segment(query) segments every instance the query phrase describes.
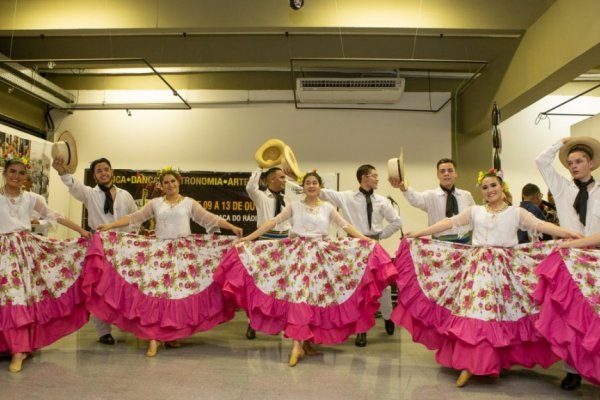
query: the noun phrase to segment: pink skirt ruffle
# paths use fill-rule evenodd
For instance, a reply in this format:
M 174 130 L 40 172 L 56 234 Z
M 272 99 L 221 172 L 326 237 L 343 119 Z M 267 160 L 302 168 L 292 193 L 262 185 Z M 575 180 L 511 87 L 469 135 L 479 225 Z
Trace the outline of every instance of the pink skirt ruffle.
M 509 368 L 514 365 L 520 365 L 531 368 L 537 364 L 547 368 L 559 359 L 552 353 L 550 345 L 536 330 L 534 324 L 537 315 L 530 315 L 515 321 L 488 321 L 454 315 L 448 310 L 426 296 L 418 281 L 408 242 L 404 239 L 401 243 L 395 261 L 398 272 L 396 283 L 398 287 L 398 303 L 391 316 L 393 322 L 409 330 L 414 341 L 422 344 L 431 350 L 436 350 L 436 361 L 446 367 L 459 370 L 466 369 L 476 375 L 499 375 L 501 368 Z
M 89 318 L 89 314 L 85 306 L 85 298 L 81 289 L 81 278 L 59 298 L 53 299 L 47 298 L 37 303 L 27 306 L 20 305 L 10 306 L 0 306 L 0 351 L 21 352 L 29 352 L 50 345 L 59 339 L 76 331 L 86 324 Z
M 363 276 L 355 290 L 345 302 L 324 307 L 310 304 L 305 302 L 297 303 L 275 298 L 260 290 L 243 264 L 235 248 L 228 251 L 215 274 L 215 280 L 221 284 L 224 292 L 235 299 L 239 307 L 245 310 L 254 329 L 261 332 L 274 335 L 283 332 L 286 337 L 298 340 L 306 340 L 321 344 L 336 344 L 344 342 L 350 335 L 360 332 L 366 332 L 375 324 L 374 315 L 379 308 L 379 300 L 382 290 L 392 282 L 396 274 L 395 269 L 387 253 L 379 244 L 375 244 L 374 248 L 369 256 Z
M 86 257 L 84 273 L 83 290 L 87 297 L 86 301 L 89 311 L 102 320 L 113 324 L 126 331 L 131 332 L 140 338 L 148 340 L 152 339 L 170 341 L 189 336 L 201 331 L 205 331 L 232 319 L 235 314 L 235 303 L 223 297 L 220 285 L 214 282 L 199 293 L 180 299 L 173 299 L 149 296 L 143 293 L 134 285 L 126 281 L 106 259 L 99 234 L 94 236 Z
M 85 306 L 85 297 L 82 291 L 81 266 L 71 258 L 76 251 L 81 259 L 88 243 L 83 239 L 61 242 L 38 236 L 25 231 L 1 235 L 3 251 L 10 252 L 18 264 L 18 268 L 11 264 L 14 273 L 19 272 L 15 277 L 20 281 L 21 292 L 26 298 L 27 304 L 13 304 L 9 301 L 0 306 L 0 352 L 29 352 L 46 346 L 80 329 L 89 320 L 89 314 Z M 68 286 L 65 291 L 59 290 L 54 298 L 50 290 L 44 295 L 37 298 L 33 287 L 38 290 L 54 284 Z M 61 269 L 65 270 L 73 278 L 65 280 L 60 273 Z M 9 282 L 0 281 L 0 291 L 5 284 L 7 288 L 6 293 L 10 293 Z M 24 286 L 23 281 L 27 281 L 28 286 Z M 10 264 L 2 264 L 4 268 Z M 57 273 L 52 275 L 51 270 Z M 3 270 L 0 275 L 5 275 Z M 3 254 L 5 260 L 7 255 Z
M 600 317 L 583 295 L 577 284 L 573 279 L 559 251 L 555 251 L 538 266 L 535 272 L 539 277 L 539 284 L 534 293 L 534 297 L 541 305 L 540 317 L 536 322 L 536 327 L 539 331 L 552 345 L 552 350 L 559 356 L 578 371 L 584 378 L 600 386 Z

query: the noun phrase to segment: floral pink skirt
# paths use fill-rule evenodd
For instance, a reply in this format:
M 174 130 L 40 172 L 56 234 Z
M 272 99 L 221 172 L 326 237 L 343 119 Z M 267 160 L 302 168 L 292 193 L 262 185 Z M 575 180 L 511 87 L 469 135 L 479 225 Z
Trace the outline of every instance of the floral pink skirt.
M 395 269 L 388 255 L 380 245 L 374 242 L 348 238 L 338 239 L 318 239 L 295 238 L 278 240 L 261 240 L 239 244 L 227 253 L 214 278 L 223 286 L 224 292 L 235 298 L 238 305 L 245 310 L 254 329 L 269 334 L 284 332 L 285 336 L 297 340 L 309 340 L 316 343 L 333 344 L 341 343 L 354 333 L 365 332 L 374 325 L 374 314 L 378 310 L 381 291 L 396 277 Z
M 536 323 L 536 327 L 552 345 L 552 350 L 589 381 L 600 385 L 600 250 L 562 249 L 554 252 L 536 268 L 536 273 L 539 277 L 539 284 L 534 294 L 541 306 L 540 316 Z
M 532 367 L 537 364 L 547 368 L 558 359 L 551 350 L 550 343 L 539 334 L 534 325 L 539 316 L 539 308 L 531 296 L 538 282 L 533 270 L 556 243 L 546 242 L 520 245 L 512 248 L 490 247 L 477 247 L 425 239 L 406 239 L 401 242 L 395 261 L 398 271 L 397 283 L 399 292 L 398 303 L 390 319 L 408 330 L 415 341 L 436 352 L 436 359 L 441 365 L 459 370 L 466 369 L 477 375 L 498 375 L 501 369 L 517 365 Z
M 85 239 L 58 241 L 24 231 L 0 235 L 0 351 L 21 352 L 29 352 L 48 345 L 80 328 L 88 321 L 89 315 L 85 307 L 85 298 L 81 289 L 81 274 L 85 254 L 88 243 Z
M 131 233 L 108 232 L 94 235 L 90 248 L 86 257 L 83 287 L 89 311 L 99 318 L 135 335 L 143 339 L 153 339 L 169 341 L 189 336 L 197 332 L 208 330 L 233 318 L 236 304 L 223 296 L 220 285 L 213 281 L 213 275 L 223 255 L 232 245 L 232 238 L 207 235 L 196 235 L 170 240 L 160 240 Z

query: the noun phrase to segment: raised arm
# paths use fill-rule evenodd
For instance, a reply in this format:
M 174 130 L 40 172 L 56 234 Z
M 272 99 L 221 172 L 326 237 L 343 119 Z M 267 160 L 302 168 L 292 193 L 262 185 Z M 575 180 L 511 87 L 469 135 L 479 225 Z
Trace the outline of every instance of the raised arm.
M 339 208 L 342 208 L 344 201 L 342 193 L 339 192 L 334 190 L 325 188 L 321 188 L 320 195 L 320 199 L 331 203 L 335 206 Z
M 567 142 L 569 138 L 563 138 L 542 152 L 535 160 L 537 166 L 539 171 L 550 190 L 555 196 L 561 193 L 564 186 L 569 182 L 567 178 L 557 173 L 552 164 L 562 146 Z
M 72 175 L 66 172 L 64 165 L 64 161 L 58 158 L 53 160 L 52 167 L 57 171 L 60 176 L 62 182 L 69 188 L 69 192 L 73 197 L 82 202 L 86 203 L 86 198 L 93 189 L 90 187 L 84 185 L 80 182 L 74 179 Z
M 259 187 L 260 177 L 262 173 L 262 169 L 258 168 L 254 171 L 253 171 L 248 181 L 246 186 L 246 190 L 250 198 L 254 201 L 256 197 L 260 196 L 260 191 Z

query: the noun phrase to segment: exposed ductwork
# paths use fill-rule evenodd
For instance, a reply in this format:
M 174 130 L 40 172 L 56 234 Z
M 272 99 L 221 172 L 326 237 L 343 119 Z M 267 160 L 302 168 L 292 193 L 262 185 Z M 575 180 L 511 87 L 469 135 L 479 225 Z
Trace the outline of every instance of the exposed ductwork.
M 63 89 L 41 76 L 35 71 L 9 59 L 0 54 L 0 80 L 11 87 L 36 98 L 43 102 L 60 109 L 68 109 L 72 107 L 75 102 L 75 96 L 71 93 Z

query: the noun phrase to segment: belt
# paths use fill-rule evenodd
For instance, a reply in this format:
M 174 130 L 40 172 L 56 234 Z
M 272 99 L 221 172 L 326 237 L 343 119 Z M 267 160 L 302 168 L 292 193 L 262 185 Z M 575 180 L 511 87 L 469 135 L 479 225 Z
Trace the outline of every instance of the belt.
M 458 243 L 467 244 L 470 242 L 471 238 L 471 233 L 469 232 L 470 233 L 466 234 L 461 237 L 455 234 L 438 236 L 434 236 L 434 239 L 438 240 L 443 241 Z
M 367 237 L 371 239 L 378 240 L 380 239 L 380 234 L 374 234 L 372 235 L 364 235 Z
M 289 234 L 289 230 L 281 231 L 272 230 L 267 233 L 278 235 L 287 235 Z
M 262 237 L 258 239 L 262 240 L 283 239 L 288 237 L 289 231 L 270 231 L 260 236 Z

